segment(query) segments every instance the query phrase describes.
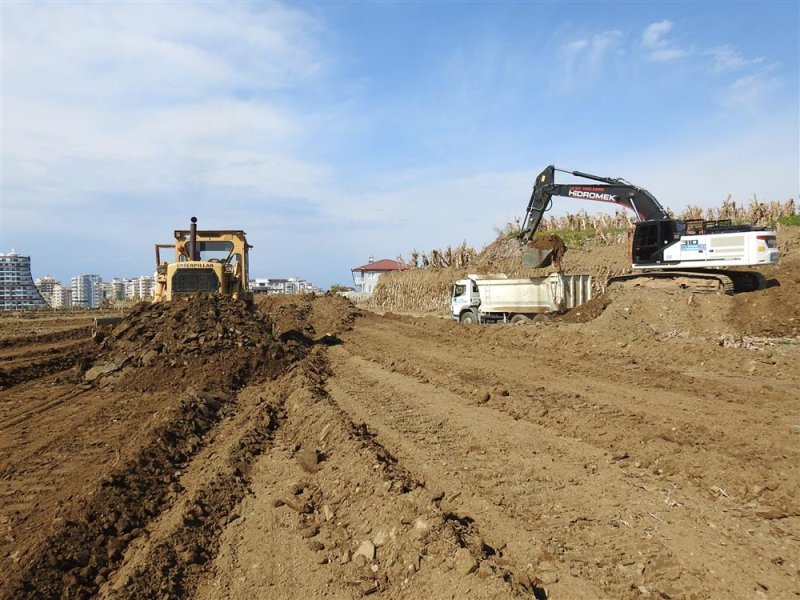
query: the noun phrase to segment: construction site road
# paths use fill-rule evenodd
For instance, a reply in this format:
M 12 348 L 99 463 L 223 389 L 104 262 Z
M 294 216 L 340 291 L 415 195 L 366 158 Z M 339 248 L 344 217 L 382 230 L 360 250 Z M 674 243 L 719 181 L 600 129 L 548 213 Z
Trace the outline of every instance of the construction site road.
M 254 310 L 222 297 L 183 298 L 168 305 L 138 306 L 114 330 L 90 339 L 90 327 L 78 319 L 33 326 L 23 317 L 2 319 L 0 425 L 0 598 L 363 598 L 544 598 L 559 599 L 798 598 L 800 589 L 800 339 L 772 334 L 779 321 L 746 311 L 773 303 L 775 294 L 791 294 L 794 279 L 784 278 L 782 287 L 730 298 L 660 290 L 618 289 L 559 319 L 522 325 L 467 326 L 441 318 L 363 312 L 338 296 L 290 296 L 261 298 Z M 53 356 L 68 356 L 69 368 Z

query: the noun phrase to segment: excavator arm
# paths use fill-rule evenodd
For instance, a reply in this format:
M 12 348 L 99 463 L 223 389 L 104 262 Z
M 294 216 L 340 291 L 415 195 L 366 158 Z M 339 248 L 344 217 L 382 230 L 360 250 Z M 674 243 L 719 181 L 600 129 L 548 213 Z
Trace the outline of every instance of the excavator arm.
M 635 212 L 641 220 L 651 220 L 668 219 L 669 215 L 652 194 L 622 179 L 601 177 L 577 171 L 569 171 L 550 165 L 543 170 L 537 178 L 528 204 L 520 238 L 525 245 L 531 240 L 538 229 L 545 212 L 551 208 L 553 196 L 569 197 L 579 199 L 607 202 L 622 206 Z M 593 184 L 555 184 L 555 171 L 571 174 L 574 176 L 598 182 Z

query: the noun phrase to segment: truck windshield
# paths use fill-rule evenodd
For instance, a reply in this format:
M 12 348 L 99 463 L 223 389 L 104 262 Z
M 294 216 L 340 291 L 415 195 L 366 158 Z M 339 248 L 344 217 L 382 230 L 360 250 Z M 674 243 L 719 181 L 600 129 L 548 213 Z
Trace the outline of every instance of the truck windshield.
M 453 297 L 457 297 L 462 295 L 465 294 L 467 288 L 466 285 L 461 284 L 457 284 L 453 286 Z

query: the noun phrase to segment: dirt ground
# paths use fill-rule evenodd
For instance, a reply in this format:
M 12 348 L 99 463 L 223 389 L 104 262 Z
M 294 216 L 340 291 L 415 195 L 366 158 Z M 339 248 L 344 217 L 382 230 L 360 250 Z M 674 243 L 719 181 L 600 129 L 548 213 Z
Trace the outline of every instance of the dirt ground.
M 442 318 L 371 313 L 335 296 L 260 298 L 254 310 L 220 298 L 185 298 L 166 306 L 138 306 L 119 326 L 92 340 L 88 316 L 3 316 L 0 323 L 0 598 L 362 598 L 544 598 L 559 599 L 800 598 L 800 234 L 791 231 L 783 239 L 783 264 L 765 273 L 781 285 L 731 297 L 636 289 L 615 290 L 563 317 L 526 325 L 466 326 Z

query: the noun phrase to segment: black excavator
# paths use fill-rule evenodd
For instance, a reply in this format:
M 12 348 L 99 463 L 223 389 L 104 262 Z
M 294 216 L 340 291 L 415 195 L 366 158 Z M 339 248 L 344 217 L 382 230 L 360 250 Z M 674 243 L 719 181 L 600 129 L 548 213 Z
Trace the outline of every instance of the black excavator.
M 645 284 L 647 280 L 672 280 L 682 287 L 695 290 L 730 293 L 764 288 L 767 281 L 759 272 L 734 270 L 730 268 L 777 264 L 779 259 L 775 230 L 733 223 L 729 220 L 712 221 L 703 219 L 681 220 L 672 218 L 651 193 L 623 179 L 597 176 L 582 172 L 562 169 L 550 165 L 541 172 L 536 180 L 523 223 L 520 240 L 523 244 L 523 264 L 532 268 L 547 266 L 552 260 L 554 247 L 532 241 L 545 212 L 551 208 L 554 196 L 611 203 L 632 210 L 639 218 L 632 233 L 630 249 L 633 273 L 612 278 L 608 284 L 631 281 L 638 285 Z M 595 182 L 589 184 L 555 183 L 555 171 Z

